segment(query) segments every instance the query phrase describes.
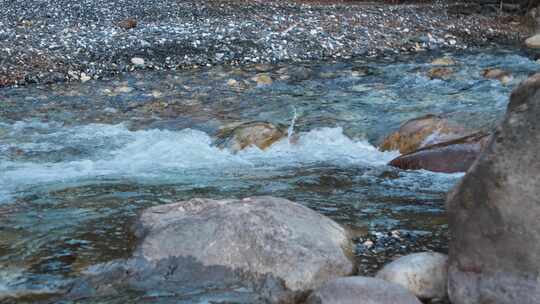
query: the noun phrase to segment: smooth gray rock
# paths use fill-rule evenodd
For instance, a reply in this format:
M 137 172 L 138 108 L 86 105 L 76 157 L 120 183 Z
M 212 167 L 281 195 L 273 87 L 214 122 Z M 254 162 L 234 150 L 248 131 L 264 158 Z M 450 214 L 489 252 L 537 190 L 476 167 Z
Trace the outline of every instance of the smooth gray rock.
M 449 261 L 449 296 L 452 304 L 525 304 L 540 303 L 540 129 L 538 125 L 540 117 L 540 74 L 536 74 L 524 82 L 512 93 L 505 118 L 485 150 L 461 182 L 450 194 L 447 200 L 451 235 Z
M 157 261 L 172 257 L 193 257 L 205 266 L 221 266 L 257 275 L 271 274 L 283 280 L 287 288 L 293 291 L 307 291 L 316 288 L 328 279 L 351 274 L 355 267 L 346 254 L 350 250 L 349 235 L 340 225 L 328 218 L 302 205 L 284 199 L 269 197 L 255 197 L 239 200 L 223 200 L 193 199 L 189 201 L 154 207 L 143 212 L 140 218 L 139 232 L 145 236 L 135 255 L 149 261 Z
M 381 279 L 366 277 L 345 277 L 332 280 L 323 285 L 322 287 L 311 294 L 307 301 L 307 304 L 422 304 L 415 296 L 399 285 L 385 281 Z
M 383 267 L 377 274 L 376 277 L 392 283 L 398 284 L 404 287 L 419 298 L 423 299 L 446 298 L 447 294 L 447 261 L 448 257 L 444 254 L 432 252 L 422 252 L 408 255 L 400 258 Z
M 349 257 L 352 251 L 349 236 L 345 229 L 332 220 L 302 205 L 283 199 L 271 197 L 251 197 L 253 198 L 222 200 L 197 199 L 149 208 L 142 213 L 136 226 L 136 234 L 141 240 L 132 258 L 124 261 L 117 261 L 92 267 L 86 271 L 86 277 L 75 284 L 68 299 L 112 295 L 122 289 L 180 294 L 212 290 L 219 297 L 219 292 L 224 292 L 229 296 L 237 290 L 235 301 L 239 303 L 296 303 L 303 300 L 309 293 L 330 279 L 351 274 L 356 267 Z

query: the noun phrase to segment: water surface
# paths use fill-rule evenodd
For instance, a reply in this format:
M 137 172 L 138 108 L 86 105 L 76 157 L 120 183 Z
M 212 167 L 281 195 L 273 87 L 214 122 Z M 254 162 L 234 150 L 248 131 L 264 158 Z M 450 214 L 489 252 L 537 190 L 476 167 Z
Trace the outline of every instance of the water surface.
M 390 255 L 425 249 L 447 251 L 444 196 L 463 174 L 436 174 L 423 171 L 402 171 L 385 166 L 398 152 L 379 152 L 375 143 L 405 120 L 429 113 L 447 113 L 471 129 L 490 128 L 502 117 L 511 88 L 539 68 L 537 64 L 517 52 L 489 51 L 462 55 L 448 54 L 457 60 L 456 73 L 447 80 L 430 80 L 426 74 L 434 57 L 427 55 L 396 60 L 361 60 L 344 63 L 235 67 L 218 66 L 178 72 L 136 72 L 106 80 L 0 89 L 0 296 L 22 292 L 52 290 L 90 265 L 130 256 L 135 244 L 131 226 L 139 211 L 150 206 L 198 197 L 223 198 L 269 195 L 284 197 L 304 204 L 347 226 L 359 240 L 370 234 L 397 231 L 403 235 L 412 235 L 419 241 L 397 253 L 380 253 L 386 257 L 378 261 L 366 259 L 359 250 L 360 273 L 371 273 Z M 286 138 L 264 151 L 253 148 L 234 154 L 213 145 L 218 127 L 237 122 L 259 120 L 290 125 L 296 112 L 294 131 L 300 138 L 293 145 Z M 481 70 L 496 67 L 513 72 L 514 80 L 508 85 L 481 77 Z M 251 78 L 264 72 L 274 80 L 271 85 L 259 85 Z

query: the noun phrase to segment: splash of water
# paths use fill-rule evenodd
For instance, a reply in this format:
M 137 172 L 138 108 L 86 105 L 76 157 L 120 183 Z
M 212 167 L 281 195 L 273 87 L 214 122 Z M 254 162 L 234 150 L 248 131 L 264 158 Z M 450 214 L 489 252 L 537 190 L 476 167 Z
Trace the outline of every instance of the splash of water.
M 297 115 L 297 111 L 296 107 L 293 106 L 293 117 L 290 125 L 288 129 L 288 142 L 291 143 L 292 143 L 292 141 L 294 133 L 295 124 L 298 117 Z

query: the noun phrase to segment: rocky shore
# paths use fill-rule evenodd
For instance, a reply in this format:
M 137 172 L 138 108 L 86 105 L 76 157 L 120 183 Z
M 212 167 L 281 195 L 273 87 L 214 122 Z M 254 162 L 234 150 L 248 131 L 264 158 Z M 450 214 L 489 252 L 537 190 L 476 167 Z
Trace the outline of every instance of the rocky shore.
M 359 2 L 337 2 L 240 1 L 170 1 L 135 0 L 128 2 L 119 0 L 111 1 L 99 0 L 80 2 L 66 0 L 44 1 L 31 0 L 27 1 L 4 1 L 0 3 L 0 86 L 67 81 L 85 81 L 136 69 L 180 69 L 193 66 L 323 60 L 345 60 L 356 57 L 383 56 L 437 49 L 462 49 L 499 43 L 519 44 L 530 34 L 529 28 L 517 17 L 485 13 L 467 5 L 441 3 L 394 5 Z

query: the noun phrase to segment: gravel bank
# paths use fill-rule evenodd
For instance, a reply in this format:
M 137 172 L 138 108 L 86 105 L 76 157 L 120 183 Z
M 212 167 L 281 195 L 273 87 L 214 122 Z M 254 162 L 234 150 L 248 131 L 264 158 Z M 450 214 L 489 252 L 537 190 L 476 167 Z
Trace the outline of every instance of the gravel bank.
M 103 0 L 5 0 L 0 3 L 0 86 L 35 83 L 96 79 L 105 76 L 135 69 L 178 69 L 196 65 L 263 63 L 267 62 L 347 59 L 359 56 L 406 53 L 445 48 L 464 48 L 495 43 L 515 43 L 523 39 L 526 30 L 508 17 L 488 17 L 470 13 L 469 9 L 446 4 L 415 5 L 351 4 L 322 5 L 317 4 L 252 1 Z

